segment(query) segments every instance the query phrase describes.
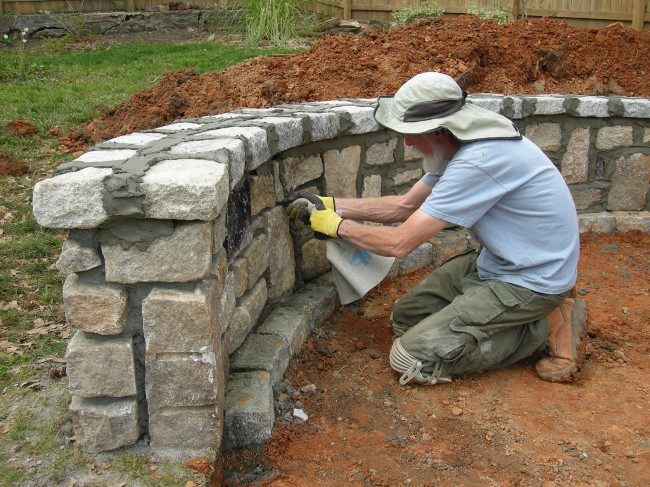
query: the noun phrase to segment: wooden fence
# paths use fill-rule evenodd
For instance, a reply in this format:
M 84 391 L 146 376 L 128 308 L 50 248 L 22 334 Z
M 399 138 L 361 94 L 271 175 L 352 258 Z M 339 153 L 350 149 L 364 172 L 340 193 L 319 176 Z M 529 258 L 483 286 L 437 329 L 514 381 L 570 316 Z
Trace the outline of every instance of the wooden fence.
M 510 12 L 510 20 L 523 17 L 550 17 L 564 19 L 574 25 L 601 27 L 617 21 L 641 31 L 650 25 L 650 0 L 436 0 L 437 3 L 445 8 L 445 15 L 456 15 L 466 13 L 468 7 L 473 5 L 479 8 L 492 8 L 495 2 Z M 0 0 L 0 14 L 7 13 L 31 14 L 46 11 L 54 13 L 71 12 L 130 11 L 170 3 L 164 0 Z M 392 11 L 408 6 L 420 4 L 422 0 L 307 0 L 311 10 L 345 19 L 392 21 Z M 205 8 L 232 3 L 234 0 L 184 0 L 196 7 Z
M 574 25 L 600 27 L 616 22 L 620 22 L 627 26 L 631 26 L 638 30 L 643 30 L 650 21 L 650 0 L 495 0 L 436 0 L 437 4 L 445 8 L 445 15 L 465 14 L 469 6 L 475 6 L 479 8 L 493 8 L 493 4 L 498 4 L 509 12 L 511 20 L 524 17 L 550 17 L 563 19 Z M 310 0 L 312 10 L 329 14 L 344 19 L 391 21 L 391 12 L 407 6 L 419 4 L 425 0 Z

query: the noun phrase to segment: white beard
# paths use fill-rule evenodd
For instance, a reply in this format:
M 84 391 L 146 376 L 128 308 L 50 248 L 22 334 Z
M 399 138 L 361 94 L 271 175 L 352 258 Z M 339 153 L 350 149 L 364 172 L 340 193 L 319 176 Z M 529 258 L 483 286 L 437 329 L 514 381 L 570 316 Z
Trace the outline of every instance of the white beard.
M 444 172 L 446 165 L 444 150 L 440 147 L 436 147 L 432 149 L 432 154 L 429 156 L 423 156 L 423 169 L 428 173 L 440 175 Z

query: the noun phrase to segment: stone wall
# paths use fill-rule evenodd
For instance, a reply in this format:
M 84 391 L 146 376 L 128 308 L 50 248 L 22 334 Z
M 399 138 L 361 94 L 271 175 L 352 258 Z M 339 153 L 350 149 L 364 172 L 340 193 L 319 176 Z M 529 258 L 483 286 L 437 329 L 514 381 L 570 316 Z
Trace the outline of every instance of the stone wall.
M 76 331 L 66 350 L 73 416 L 77 444 L 89 451 L 103 451 L 137 443 L 148 433 L 152 448 L 188 451 L 217 449 L 224 441 L 236 447 L 263 442 L 270 436 L 274 419 L 273 388 L 309 334 L 336 309 L 338 303 L 322 241 L 314 239 L 308 228 L 288 221 L 279 202 L 289 193 L 304 189 L 338 197 L 400 194 L 422 176 L 421 162 L 400 136 L 380 129 L 372 117 L 374 101 L 356 99 L 252 109 L 182 121 L 103 142 L 75 160 L 61 165 L 57 175 L 35 185 L 32 210 L 40 226 L 71 229 L 56 267 L 66 276 L 63 297 L 67 321 Z M 650 186 L 650 100 L 601 97 L 473 95 L 469 101 L 510 117 L 524 134 L 540 146 L 557 165 L 569 185 L 579 212 L 582 231 L 650 230 L 648 194 Z M 390 275 L 399 275 L 472 248 L 464 229 L 449 229 L 394 265 Z

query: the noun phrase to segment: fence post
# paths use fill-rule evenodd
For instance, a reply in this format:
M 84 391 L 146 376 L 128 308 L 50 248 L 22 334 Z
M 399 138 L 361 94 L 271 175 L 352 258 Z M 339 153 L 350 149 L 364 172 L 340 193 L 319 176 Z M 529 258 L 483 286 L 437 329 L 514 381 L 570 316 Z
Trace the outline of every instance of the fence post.
M 637 30 L 641 31 L 644 30 L 645 18 L 645 10 L 646 0 L 633 0 L 633 8 L 632 27 Z
M 4 9 L 3 2 L 4 4 L 3 0 L 0 0 L 0 15 L 3 15 L 4 13 Z
M 509 12 L 508 15 L 508 21 L 511 22 L 518 20 L 519 16 L 519 14 L 520 0 L 510 0 L 508 4 L 507 4 Z
M 351 15 L 352 9 L 352 0 L 344 0 L 343 4 L 343 19 L 351 19 L 352 17 L 352 13 Z

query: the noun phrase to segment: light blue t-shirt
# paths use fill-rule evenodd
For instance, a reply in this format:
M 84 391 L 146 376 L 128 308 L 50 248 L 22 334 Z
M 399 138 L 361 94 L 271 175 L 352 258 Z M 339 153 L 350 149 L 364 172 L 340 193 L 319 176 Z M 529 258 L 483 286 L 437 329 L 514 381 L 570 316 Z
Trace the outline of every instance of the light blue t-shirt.
M 570 290 L 576 282 L 579 251 L 579 231 L 577 213 L 571 194 L 562 176 L 553 164 L 537 146 L 524 137 L 520 140 L 485 140 L 463 144 L 440 176 L 428 173 L 421 179 L 433 189 L 421 207 L 424 212 L 439 219 L 467 228 L 474 239 L 483 246 L 477 263 L 479 275 L 482 279 L 497 279 L 525 287 L 546 294 L 558 294 Z

